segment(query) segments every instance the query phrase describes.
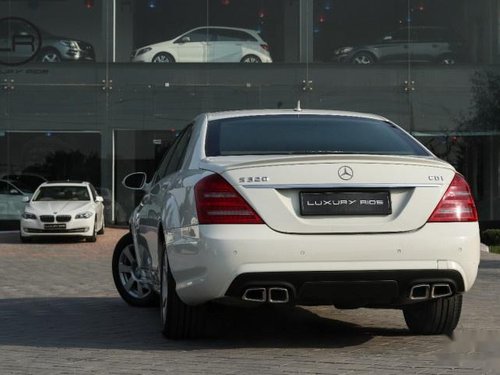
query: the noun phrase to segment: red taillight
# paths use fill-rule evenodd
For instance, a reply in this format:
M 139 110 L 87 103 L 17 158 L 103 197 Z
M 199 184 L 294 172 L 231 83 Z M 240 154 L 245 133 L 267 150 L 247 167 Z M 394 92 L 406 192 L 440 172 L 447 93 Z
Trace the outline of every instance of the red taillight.
M 265 44 L 261 44 L 260 47 L 269 52 L 270 50 L 270 49 L 269 45 Z
M 195 196 L 199 224 L 263 224 L 262 220 L 259 216 L 237 191 L 221 176 L 217 174 L 213 174 L 204 178 L 197 183 L 195 187 Z
M 477 213 L 473 198 L 468 185 L 463 176 L 456 174 L 450 185 L 429 219 L 428 222 L 471 222 L 478 221 Z

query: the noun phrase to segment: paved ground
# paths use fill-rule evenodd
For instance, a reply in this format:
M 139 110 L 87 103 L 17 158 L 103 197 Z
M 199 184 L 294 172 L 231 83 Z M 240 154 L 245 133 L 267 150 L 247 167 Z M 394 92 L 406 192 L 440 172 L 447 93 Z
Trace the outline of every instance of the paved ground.
M 467 295 L 461 321 L 454 337 L 419 337 L 408 334 L 400 311 L 382 310 L 338 310 L 328 307 L 317 308 L 224 310 L 212 313 L 209 333 L 213 337 L 201 340 L 174 342 L 163 339 L 159 331 L 159 311 L 155 308 L 141 309 L 129 307 L 120 300 L 113 285 L 110 269 L 113 246 L 124 231 L 108 228 L 106 234 L 99 237 L 97 243 L 47 242 L 39 244 L 19 244 L 16 233 L 0 234 L 0 374 L 176 374 L 373 374 L 500 374 L 500 255 L 483 254 L 479 279 L 472 291 Z

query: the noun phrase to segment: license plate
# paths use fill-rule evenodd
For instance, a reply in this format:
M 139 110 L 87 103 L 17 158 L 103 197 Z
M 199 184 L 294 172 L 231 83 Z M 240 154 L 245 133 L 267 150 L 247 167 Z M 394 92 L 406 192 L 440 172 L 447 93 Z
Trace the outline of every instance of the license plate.
M 46 229 L 66 229 L 66 224 L 45 224 L 44 227 Z
M 392 213 L 390 195 L 388 191 L 370 191 L 364 192 L 346 191 L 340 192 L 300 192 L 301 214 L 305 216 L 310 215 L 388 215 Z

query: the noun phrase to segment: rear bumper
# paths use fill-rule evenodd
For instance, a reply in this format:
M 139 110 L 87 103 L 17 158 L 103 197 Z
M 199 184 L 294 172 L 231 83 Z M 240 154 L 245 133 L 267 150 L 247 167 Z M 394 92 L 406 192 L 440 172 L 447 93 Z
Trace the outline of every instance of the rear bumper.
M 415 275 L 414 280 L 419 280 L 422 276 L 440 279 L 451 279 L 458 293 L 469 290 L 476 279 L 480 252 L 479 230 L 477 223 L 429 223 L 417 231 L 403 233 L 369 234 L 302 235 L 278 233 L 263 225 L 216 225 L 196 226 L 175 230 L 166 236 L 170 267 L 177 284 L 177 291 L 181 299 L 189 304 L 197 304 L 217 299 L 238 296 L 233 291 L 245 283 L 251 283 L 253 275 L 260 275 L 253 280 L 257 282 L 271 275 L 271 281 L 282 281 L 294 286 L 300 303 L 308 303 L 300 294 L 304 284 L 311 282 L 345 282 L 340 275 L 354 275 L 350 281 L 377 281 L 392 280 L 397 282 L 398 296 L 393 302 L 401 303 L 400 295 L 407 289 L 409 275 Z M 380 275 L 370 280 L 363 276 L 376 272 Z M 294 279 L 298 277 L 302 279 L 297 285 Z M 328 275 L 322 279 L 314 275 Z
M 225 296 L 240 301 L 248 289 L 262 288 L 266 290 L 265 300 L 269 302 L 269 288 L 284 288 L 288 290 L 290 304 L 311 305 L 334 305 L 340 308 L 375 307 L 396 307 L 419 302 L 423 300 L 432 298 L 431 293 L 424 298 L 411 298 L 412 287 L 416 285 L 429 285 L 429 289 L 434 285 L 449 285 L 452 294 L 463 293 L 464 289 L 463 279 L 459 272 L 452 270 L 407 270 L 403 271 L 343 271 L 321 272 L 292 272 L 270 273 L 252 273 L 239 275 L 231 284 Z

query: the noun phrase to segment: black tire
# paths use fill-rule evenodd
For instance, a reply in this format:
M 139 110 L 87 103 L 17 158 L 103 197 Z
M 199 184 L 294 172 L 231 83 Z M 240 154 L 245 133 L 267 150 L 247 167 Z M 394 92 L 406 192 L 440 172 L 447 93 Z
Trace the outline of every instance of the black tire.
M 411 332 L 416 334 L 433 335 L 444 334 L 451 335 L 456 327 L 460 318 L 462 306 L 462 295 L 455 295 L 453 296 L 419 303 L 405 307 L 403 310 L 406 323 Z
M 351 61 L 352 64 L 365 65 L 370 65 L 375 63 L 376 59 L 374 55 L 368 52 L 359 52 L 354 55 L 354 56 Z
M 48 48 L 41 50 L 38 56 L 38 61 L 44 63 L 51 63 L 59 62 L 63 61 L 61 55 L 57 49 L 53 48 Z
M 169 339 L 180 339 L 197 338 L 203 336 L 206 317 L 206 306 L 190 306 L 184 303 L 179 297 L 176 292 L 175 281 L 172 276 L 168 263 L 167 252 L 163 252 L 161 266 L 161 278 L 160 289 L 161 329 L 164 336 Z
M 456 62 L 456 58 L 454 55 L 448 54 L 449 55 L 444 55 L 439 58 L 438 63 L 444 65 L 455 65 L 457 61 Z
M 246 55 L 239 61 L 242 63 L 261 63 L 262 61 L 258 56 L 254 55 Z
M 23 243 L 30 243 L 32 242 L 32 238 L 30 237 L 28 237 L 20 235 L 20 242 Z
M 175 63 L 175 58 L 174 60 L 173 56 L 168 53 L 164 52 L 160 52 L 153 57 L 152 60 L 153 63 Z
M 86 242 L 96 242 L 97 237 L 96 234 L 97 233 L 96 228 L 97 221 L 95 219 L 93 229 L 93 235 L 89 236 L 88 236 L 85 238 Z
M 102 225 L 100 229 L 97 233 L 99 235 L 101 235 L 105 233 L 105 227 L 104 216 L 102 219 Z
M 122 299 L 130 305 L 140 307 L 146 307 L 158 305 L 158 297 L 150 287 L 141 298 L 133 289 L 134 285 L 131 285 L 131 289 L 127 290 L 124 284 L 129 280 L 123 272 L 120 272 L 120 264 L 123 254 L 126 249 L 133 250 L 133 238 L 130 232 L 128 233 L 120 239 L 115 247 L 112 260 L 112 273 L 115 286 Z M 145 286 L 134 281 L 136 283 L 135 288 L 142 287 L 142 291 L 146 290 Z M 135 256 L 135 253 L 131 255 Z

